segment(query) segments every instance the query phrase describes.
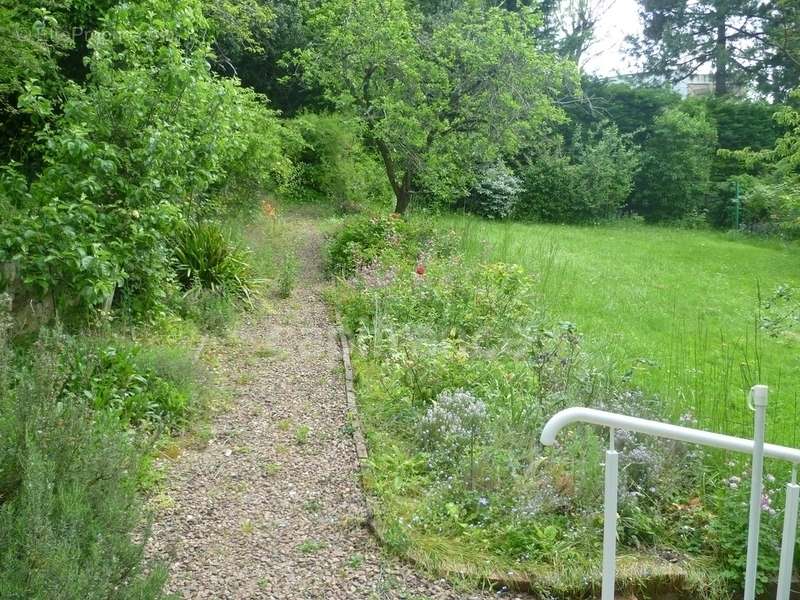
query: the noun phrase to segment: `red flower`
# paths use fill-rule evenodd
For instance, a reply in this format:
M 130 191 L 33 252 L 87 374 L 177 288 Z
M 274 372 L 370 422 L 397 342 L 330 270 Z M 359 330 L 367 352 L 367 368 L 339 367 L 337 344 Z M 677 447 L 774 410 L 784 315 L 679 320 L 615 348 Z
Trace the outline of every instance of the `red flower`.
M 426 267 L 422 264 L 418 264 L 415 270 L 417 274 L 421 276 L 425 275 L 426 271 Z

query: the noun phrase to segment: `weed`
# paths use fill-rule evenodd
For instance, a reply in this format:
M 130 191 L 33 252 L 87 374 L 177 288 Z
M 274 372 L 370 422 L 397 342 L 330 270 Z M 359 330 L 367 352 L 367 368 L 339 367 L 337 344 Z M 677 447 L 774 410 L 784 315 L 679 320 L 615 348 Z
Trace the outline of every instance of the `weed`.
M 255 526 L 252 521 L 248 519 L 243 522 L 240 527 L 241 531 L 246 535 L 252 535 L 255 530 Z
M 303 554 L 314 554 L 326 548 L 326 544 L 323 542 L 312 540 L 305 540 L 298 545 L 297 548 L 298 551 Z
M 306 425 L 301 425 L 296 429 L 295 434 L 295 440 L 298 445 L 304 445 L 308 443 L 310 434 L 310 428 Z
M 280 298 L 289 298 L 295 286 L 297 275 L 297 259 L 294 251 L 288 251 L 285 255 L 277 279 L 277 293 Z
M 348 558 L 347 563 L 348 567 L 352 569 L 359 569 L 364 562 L 364 556 L 360 554 L 353 554 Z

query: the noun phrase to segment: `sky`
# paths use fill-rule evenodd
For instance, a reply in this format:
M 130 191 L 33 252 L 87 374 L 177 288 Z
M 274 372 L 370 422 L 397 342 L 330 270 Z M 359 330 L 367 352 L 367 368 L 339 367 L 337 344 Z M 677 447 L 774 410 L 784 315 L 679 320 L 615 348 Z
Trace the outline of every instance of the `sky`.
M 637 66 L 624 54 L 625 37 L 632 34 L 636 35 L 641 32 L 641 24 L 638 14 L 639 3 L 635 0 L 615 0 L 601 18 L 598 24 L 595 37 L 596 41 L 587 53 L 589 57 L 585 62 L 583 66 L 587 72 L 602 76 L 608 76 L 620 73 L 631 73 L 637 71 Z

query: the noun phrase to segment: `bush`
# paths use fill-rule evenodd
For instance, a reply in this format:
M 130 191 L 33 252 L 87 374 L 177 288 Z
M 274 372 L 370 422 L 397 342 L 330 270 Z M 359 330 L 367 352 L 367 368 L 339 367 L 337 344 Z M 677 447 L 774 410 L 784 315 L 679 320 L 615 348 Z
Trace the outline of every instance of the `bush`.
M 289 193 L 298 199 L 321 198 L 339 208 L 347 209 L 352 206 L 375 204 L 386 205 L 391 201 L 392 194 L 383 169 L 376 157 L 365 148 L 362 141 L 363 134 L 356 122 L 340 114 L 323 114 L 307 113 L 290 121 L 290 127 L 302 139 L 298 152 L 293 158 L 298 167 L 294 189 Z
M 615 126 L 606 124 L 586 136 L 582 136 L 580 130 L 576 133 L 570 155 L 560 148 L 545 148 L 528 158 L 528 165 L 522 168 L 523 189 L 516 211 L 519 216 L 547 221 L 562 222 L 592 222 L 615 217 L 628 199 L 639 162 L 639 154 L 628 136 L 620 135 Z
M 395 214 L 389 216 L 359 216 L 348 219 L 344 224 L 333 236 L 327 248 L 326 269 L 329 274 L 347 277 L 354 275 L 359 268 L 366 267 L 380 259 L 424 262 L 426 255 L 448 253 L 447 241 L 434 235 L 433 229 L 421 221 L 404 219 Z
M 13 364 L 4 344 L 0 358 L 0 578 L 3 598 L 124 599 L 137 600 L 161 598 L 166 574 L 164 569 L 143 559 L 147 530 L 142 528 L 142 502 L 137 493 L 137 477 L 144 450 L 131 433 L 121 428 L 116 414 L 93 410 L 91 397 L 67 389 L 70 368 L 63 349 L 70 341 L 54 337 L 44 337 L 25 362 Z
M 497 163 L 484 168 L 480 174 L 478 182 L 466 202 L 467 207 L 476 214 L 490 218 L 505 218 L 511 215 L 515 208 L 519 195 L 522 190 L 522 182 L 504 162 L 501 161 Z
M 168 369 L 176 360 L 172 357 L 166 357 L 162 351 L 154 361 L 141 347 L 129 345 L 123 342 L 105 342 L 95 340 L 81 344 L 67 355 L 70 373 L 65 384 L 65 392 L 87 399 L 93 410 L 114 415 L 122 424 L 175 431 L 185 425 L 191 412 L 197 412 L 199 407 L 192 405 L 199 395 L 195 380 L 184 376 L 179 380 L 174 379 Z M 197 370 L 193 361 L 187 368 Z
M 631 208 L 650 221 L 675 221 L 702 209 L 711 183 L 711 172 L 717 141 L 716 131 L 712 122 L 702 113 L 692 115 L 677 109 L 669 109 L 656 118 L 652 135 L 643 149 L 644 157 L 641 170 L 637 178 Z
M 179 281 L 184 290 L 200 287 L 226 297 L 250 301 L 254 293 L 255 282 L 252 270 L 248 262 L 248 255 L 245 250 L 231 242 L 218 224 L 211 222 L 189 224 L 181 229 L 175 240 L 176 273 Z
M 766 233 L 777 234 L 788 239 L 800 239 L 800 178 L 796 179 L 788 177 L 778 182 L 768 179 L 750 178 L 742 178 L 742 222 L 747 229 L 756 233 Z

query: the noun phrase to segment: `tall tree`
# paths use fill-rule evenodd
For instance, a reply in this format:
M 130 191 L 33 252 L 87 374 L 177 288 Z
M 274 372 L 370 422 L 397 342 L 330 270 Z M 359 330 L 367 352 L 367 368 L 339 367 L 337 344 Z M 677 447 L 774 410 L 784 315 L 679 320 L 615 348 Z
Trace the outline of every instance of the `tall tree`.
M 312 42 L 295 56 L 307 80 L 322 87 L 328 100 L 362 121 L 369 139 L 380 155 L 396 199 L 395 212 L 405 212 L 416 190 L 445 200 L 463 195 L 473 182 L 476 166 L 515 150 L 542 127 L 564 116 L 554 101 L 568 80 L 576 83 L 576 72 L 569 64 L 537 49 L 532 32 L 542 23 L 530 8 L 512 12 L 477 1 L 466 1 L 454 10 L 425 19 L 417 10 L 407 11 L 405 0 L 328 0 L 310 12 L 308 22 Z
M 756 73 L 756 78 L 759 90 L 770 95 L 777 101 L 785 101 L 792 89 L 800 82 L 800 4 L 795 0 L 774 0 L 762 8 L 765 18 L 764 34 L 758 38 L 756 45 L 762 57 Z
M 792 41 L 780 40 L 784 31 L 792 31 L 792 15 L 796 13 L 795 0 L 772 0 L 767 3 L 757 0 L 639 0 L 641 7 L 640 14 L 644 22 L 644 34 L 639 38 L 630 40 L 632 53 L 643 59 L 648 73 L 663 76 L 672 81 L 680 81 L 705 68 L 713 69 L 715 95 L 724 95 L 737 86 L 752 83 L 767 67 L 768 62 L 780 63 L 791 62 Z M 790 35 L 796 42 L 796 33 Z

